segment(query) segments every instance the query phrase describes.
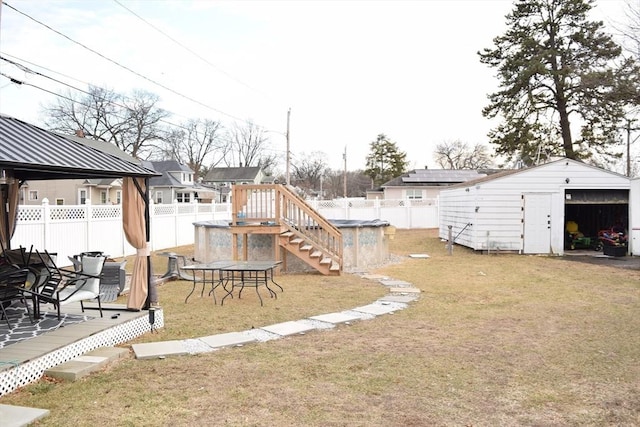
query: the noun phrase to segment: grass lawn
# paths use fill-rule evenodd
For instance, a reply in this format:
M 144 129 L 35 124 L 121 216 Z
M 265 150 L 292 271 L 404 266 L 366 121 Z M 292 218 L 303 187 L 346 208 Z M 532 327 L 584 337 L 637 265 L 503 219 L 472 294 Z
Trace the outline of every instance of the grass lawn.
M 456 246 L 451 257 L 434 230 L 398 230 L 390 249 L 402 259 L 372 272 L 411 282 L 422 291 L 419 300 L 396 313 L 308 334 L 204 354 L 155 360 L 123 359 L 78 382 L 69 383 L 45 379 L 0 398 L 0 403 L 47 408 L 52 412 L 37 425 L 182 426 L 507 426 L 640 426 L 640 271 L 585 264 L 561 258 L 502 254 L 484 255 Z M 165 283 L 158 290 L 167 325 L 161 331 L 138 338 L 136 342 L 189 338 L 244 329 L 348 309 L 370 303 L 387 292 L 382 285 L 353 275 L 331 276 L 287 274 L 275 278 L 285 288 L 276 301 L 267 297 L 263 308 L 252 292 L 215 307 L 210 299 L 194 296 L 185 304 L 184 299 L 192 284 L 180 281 Z M 408 253 L 429 253 L 429 259 L 408 258 Z M 154 264 L 159 273 L 166 264 L 165 259 Z M 187 255 L 190 248 L 178 248 Z

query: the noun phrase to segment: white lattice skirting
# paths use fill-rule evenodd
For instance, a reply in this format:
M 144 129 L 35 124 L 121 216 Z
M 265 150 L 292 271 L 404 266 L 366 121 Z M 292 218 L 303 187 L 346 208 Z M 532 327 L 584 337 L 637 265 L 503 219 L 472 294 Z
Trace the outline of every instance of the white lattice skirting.
M 0 372 L 0 397 L 41 378 L 46 370 L 71 360 L 97 348 L 117 345 L 131 340 L 148 332 L 150 327 L 147 316 L 143 316 L 101 332 L 49 353 L 42 357 L 22 364 L 17 364 L 14 368 Z M 155 313 L 155 320 L 154 327 L 159 328 L 164 326 L 163 310 L 157 309 Z M 1 363 L 12 363 L 5 361 Z

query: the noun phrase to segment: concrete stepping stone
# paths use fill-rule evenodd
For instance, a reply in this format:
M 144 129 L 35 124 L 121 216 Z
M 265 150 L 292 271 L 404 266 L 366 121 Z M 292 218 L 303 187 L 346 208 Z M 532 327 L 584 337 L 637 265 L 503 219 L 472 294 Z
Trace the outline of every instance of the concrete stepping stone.
M 388 302 L 407 303 L 415 301 L 418 297 L 415 293 L 411 295 L 388 295 L 379 299 L 378 301 L 381 302 Z
M 0 427 L 20 427 L 30 425 L 34 422 L 50 414 L 50 410 L 27 407 L 0 404 Z
M 380 280 L 380 283 L 385 286 L 392 287 L 413 287 L 412 283 L 400 280 Z
M 150 359 L 171 356 L 180 356 L 190 354 L 182 341 L 173 340 L 175 341 L 168 341 L 148 343 L 133 344 L 132 347 L 137 359 Z
M 123 348 L 111 347 L 103 347 L 91 351 L 83 355 L 77 357 L 69 361 L 56 366 L 49 369 L 45 370 L 45 374 L 51 377 L 61 379 L 68 381 L 75 381 L 98 370 L 111 361 L 128 355 L 128 350 Z
M 361 277 L 366 279 L 373 280 L 386 280 L 390 278 L 387 276 L 376 274 L 365 274 L 361 275 Z
M 264 327 L 259 328 L 266 331 L 272 333 L 282 336 L 288 336 L 303 333 L 315 329 L 314 327 L 304 323 L 296 321 L 289 321 Z
M 242 345 L 258 341 L 254 338 L 250 337 L 245 334 L 238 332 L 233 332 L 229 333 L 226 333 L 204 337 L 199 338 L 200 341 L 202 341 L 212 348 L 221 348 Z
M 397 311 L 398 307 L 391 305 L 376 304 L 371 304 L 364 306 L 358 307 L 353 309 L 354 311 L 358 311 L 369 314 L 375 315 L 379 315 L 388 314 Z
M 330 314 L 316 315 L 318 316 L 309 317 L 309 319 L 314 320 L 330 323 L 334 325 L 354 321 L 360 320 L 360 318 L 346 313 L 328 313 Z

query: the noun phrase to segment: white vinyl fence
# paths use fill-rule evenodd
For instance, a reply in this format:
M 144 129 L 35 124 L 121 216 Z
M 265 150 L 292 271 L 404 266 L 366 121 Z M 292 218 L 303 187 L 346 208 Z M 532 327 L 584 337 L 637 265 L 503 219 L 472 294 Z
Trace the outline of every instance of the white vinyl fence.
M 135 250 L 126 240 L 122 225 L 122 205 L 50 205 L 45 198 L 41 206 L 19 205 L 16 229 L 11 242 L 12 248 L 24 247 L 28 249 L 57 253 L 60 265 L 68 265 L 66 257 L 86 251 L 101 251 L 112 257 L 120 257 L 135 254 Z M 385 220 L 397 228 L 438 228 L 438 211 L 437 200 L 388 200 L 340 199 L 331 201 L 323 200 L 308 201 L 312 207 L 328 219 L 371 220 L 376 219 Z M 194 222 L 210 220 L 231 221 L 231 203 L 200 204 L 196 203 L 155 204 L 150 203 L 150 221 L 151 229 L 150 250 L 155 251 L 194 243 Z

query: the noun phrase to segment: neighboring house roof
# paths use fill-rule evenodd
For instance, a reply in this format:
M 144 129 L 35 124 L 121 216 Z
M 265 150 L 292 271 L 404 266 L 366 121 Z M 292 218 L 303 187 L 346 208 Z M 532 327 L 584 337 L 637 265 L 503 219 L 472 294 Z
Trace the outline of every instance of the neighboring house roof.
M 60 136 L 12 117 L 0 114 L 0 168 L 11 169 L 15 177 L 22 180 L 98 178 L 131 176 L 150 177 L 156 175 L 153 171 L 109 153 L 105 150 L 90 146 L 83 141 L 74 141 Z
M 259 174 L 261 170 L 260 167 L 227 167 L 223 168 L 211 168 L 203 180 L 206 182 L 253 182 Z
M 159 172 L 182 172 L 193 173 L 193 170 L 190 169 L 190 167 L 175 160 L 165 160 L 163 161 L 155 161 L 151 162 L 155 170 Z
M 170 172 L 184 172 L 193 173 L 193 171 L 185 165 L 180 164 L 178 161 L 172 160 L 168 161 L 160 161 L 156 162 L 144 161 L 143 164 L 146 167 L 156 171 L 162 175 L 150 179 L 148 184 L 152 187 L 183 187 L 186 185 L 173 176 Z
M 417 169 L 408 172 L 383 184 L 381 188 L 398 187 L 440 186 L 447 186 L 483 177 L 487 175 L 476 170 L 435 169 Z
M 121 186 L 121 182 L 118 181 L 110 178 L 106 178 L 104 179 L 88 179 L 85 181 L 85 185 L 92 186 Z

